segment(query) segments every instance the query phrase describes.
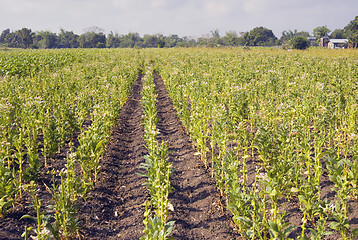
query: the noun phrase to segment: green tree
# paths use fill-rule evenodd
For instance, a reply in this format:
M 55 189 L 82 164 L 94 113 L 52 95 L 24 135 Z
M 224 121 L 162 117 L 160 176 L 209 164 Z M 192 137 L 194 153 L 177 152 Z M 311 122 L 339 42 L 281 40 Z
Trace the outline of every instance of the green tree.
M 211 37 L 209 39 L 209 43 L 208 41 L 209 46 L 214 47 L 214 46 L 218 46 L 222 45 L 222 43 L 220 37 L 219 31 L 220 30 L 216 29 L 212 31 L 211 32 Z
M 36 46 L 36 47 L 45 49 L 50 48 L 57 48 L 58 46 L 58 38 L 56 34 L 48 31 L 40 31 L 42 32 L 38 32 L 34 38 L 34 43 Z
M 165 44 L 164 36 L 160 35 L 157 39 L 157 46 L 158 48 L 162 48 L 166 45 Z
M 80 47 L 85 48 L 104 48 L 106 45 L 106 37 L 103 33 L 87 32 L 83 34 L 79 37 L 79 39 Z
M 337 29 L 332 32 L 330 37 L 334 39 L 345 39 L 346 37 L 346 35 L 342 29 Z
M 313 29 L 313 33 L 314 37 L 316 37 L 318 39 L 325 37 L 329 36 L 327 35 L 332 31 L 326 27 L 328 26 L 320 26 Z
M 146 34 L 143 36 L 143 44 L 142 46 L 146 48 L 153 48 L 157 47 L 158 41 L 158 37 L 156 35 L 152 35 Z
M 234 31 L 228 31 L 225 36 L 224 36 L 222 40 L 223 40 L 223 45 L 228 46 L 238 46 L 239 44 L 238 45 L 239 41 L 239 38 L 236 32 Z
M 287 42 L 295 37 L 300 36 L 307 37 L 305 38 L 309 37 L 309 33 L 305 31 L 300 31 L 299 33 L 299 31 L 295 29 L 294 31 L 288 30 L 290 31 L 284 31 L 283 30 L 282 35 L 280 39 L 280 42 L 283 43 Z
M 261 26 L 262 27 L 257 27 L 253 29 L 246 35 L 245 36 L 247 43 L 247 45 L 252 46 L 273 46 L 278 43 L 276 41 L 277 39 L 272 30 L 265 28 Z
M 120 36 L 117 34 L 113 34 L 113 32 L 110 32 L 110 34 L 108 34 L 106 42 L 106 47 L 109 48 L 118 48 L 120 45 Z
M 79 43 L 78 40 L 79 36 L 71 31 L 66 31 L 63 29 L 62 28 L 60 32 L 58 35 L 58 42 L 59 40 L 58 47 L 61 48 L 77 48 L 79 47 Z
M 170 48 L 177 46 L 178 42 L 182 41 L 181 40 L 178 35 L 174 35 L 174 34 L 167 37 L 164 37 L 164 38 L 165 45 L 163 46 Z
M 18 36 L 17 40 L 19 44 L 19 47 L 25 48 L 29 48 L 33 43 L 33 38 L 34 34 L 31 29 L 25 28 L 20 29 L 22 30 L 18 30 L 14 33 Z
M 354 20 L 352 20 L 345 28 L 344 26 L 344 31 L 349 41 L 349 45 L 353 47 L 353 48 L 357 48 L 358 46 L 358 16 L 356 16 Z
M 310 46 L 310 42 L 307 37 L 301 36 L 296 36 L 294 37 L 289 41 L 291 46 L 292 46 L 293 49 L 298 49 L 302 50 L 306 49 Z
M 7 29 L 3 31 L 0 36 L 0 44 L 4 44 L 7 42 L 5 40 L 7 35 L 10 34 L 10 29 Z
M 139 34 L 140 33 L 133 33 L 131 32 L 126 35 L 122 36 L 120 39 L 120 47 L 125 48 L 133 48 L 135 46 L 141 46 L 141 42 L 142 40 Z

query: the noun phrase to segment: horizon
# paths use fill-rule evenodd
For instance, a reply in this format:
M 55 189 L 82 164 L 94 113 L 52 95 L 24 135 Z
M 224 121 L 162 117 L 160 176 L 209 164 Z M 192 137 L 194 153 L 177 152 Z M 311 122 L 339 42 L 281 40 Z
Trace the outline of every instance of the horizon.
M 324 1 L 320 0 L 293 0 L 289 2 L 281 0 L 224 0 L 220 2 L 200 0 L 193 1 L 183 0 L 179 2 L 172 0 L 104 0 L 100 1 L 94 0 L 5 0 L 2 4 L 2 13 L 0 17 L 0 30 L 10 29 L 12 31 L 18 30 L 25 27 L 30 29 L 34 32 L 47 31 L 59 33 L 61 29 L 74 32 L 79 35 L 86 32 L 88 28 L 95 26 L 104 30 L 103 33 L 107 35 L 111 32 L 123 35 L 130 33 L 137 33 L 141 36 L 161 34 L 165 36 L 176 35 L 180 37 L 188 37 L 199 38 L 208 34 L 212 31 L 217 29 L 222 37 L 229 31 L 235 31 L 239 36 L 241 32 L 247 32 L 256 27 L 264 27 L 272 30 L 276 37 L 280 38 L 283 31 L 305 31 L 312 35 L 313 29 L 320 26 L 326 26 L 332 31 L 343 28 L 357 16 L 358 0 L 344 0 L 339 2 L 331 0 Z

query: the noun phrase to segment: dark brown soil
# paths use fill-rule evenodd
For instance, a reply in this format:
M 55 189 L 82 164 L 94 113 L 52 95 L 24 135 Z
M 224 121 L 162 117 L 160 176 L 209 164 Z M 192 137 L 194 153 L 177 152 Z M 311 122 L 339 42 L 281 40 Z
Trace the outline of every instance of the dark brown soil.
M 240 236 L 233 231 L 229 214 L 222 211 L 222 206 L 216 186 L 210 175 L 198 158 L 193 154 L 196 152 L 192 145 L 191 141 L 176 113 L 163 81 L 159 75 L 155 74 L 154 79 L 158 96 L 157 109 L 159 120 L 157 127 L 159 131 L 158 141 L 167 141 L 170 152 L 169 159 L 173 164 L 175 171 L 171 178 L 171 183 L 173 190 L 169 197 L 170 202 L 174 205 L 174 212 L 169 213 L 169 221 L 175 220 L 174 230 L 172 236 L 178 239 L 234 239 Z
M 142 205 L 145 201 L 147 197 L 147 191 L 142 184 L 146 180 L 137 174 L 140 171 L 139 166 L 144 160 L 144 156 L 147 152 L 143 136 L 144 132 L 141 121 L 143 113 L 141 103 L 142 75 L 140 75 L 133 86 L 129 97 L 122 109 L 106 150 L 106 154 L 101 162 L 101 171 L 98 176 L 98 180 L 95 185 L 94 189 L 90 192 L 87 200 L 81 204 L 79 215 L 82 227 L 81 234 L 86 239 L 139 239 L 143 234 L 144 207 Z

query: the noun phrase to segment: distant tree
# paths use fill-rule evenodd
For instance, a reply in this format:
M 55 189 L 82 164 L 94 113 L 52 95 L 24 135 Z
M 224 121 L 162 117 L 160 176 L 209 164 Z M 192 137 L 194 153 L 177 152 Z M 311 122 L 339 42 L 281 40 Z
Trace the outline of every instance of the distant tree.
M 346 37 L 346 35 L 342 29 L 337 29 L 335 30 L 331 33 L 331 34 L 330 38 L 335 39 L 345 39 Z
M 88 32 L 81 35 L 78 40 L 80 44 L 80 47 L 85 48 L 104 48 L 106 45 L 106 36 L 102 33 Z
M 157 47 L 158 41 L 158 37 L 157 35 L 153 35 L 145 34 L 143 37 L 143 42 L 142 47 L 147 48 L 153 48 Z
M 122 36 L 120 39 L 120 47 L 125 48 L 132 48 L 136 46 L 141 46 L 142 42 L 142 40 L 139 34 L 140 33 L 133 33 L 131 32 L 126 35 Z
M 327 35 L 332 31 L 326 27 L 328 26 L 320 26 L 318 27 L 317 27 L 313 29 L 313 33 L 314 37 L 316 37 L 318 39 L 325 37 L 329 36 Z
M 357 32 L 358 30 L 358 16 L 356 16 L 354 20 L 350 21 L 350 22 L 346 27 L 345 25 L 344 30 L 346 33 L 353 32 Z
M 299 33 L 299 31 L 295 29 L 294 31 L 288 30 L 290 31 L 284 31 L 283 30 L 282 35 L 280 39 L 280 42 L 283 43 L 287 42 L 293 38 L 299 36 L 308 37 L 309 35 L 309 33 L 305 31 L 300 31 Z
M 239 42 L 239 38 L 236 32 L 234 31 L 230 31 L 226 32 L 226 35 L 222 38 L 223 44 L 223 45 L 228 46 L 237 46 L 240 44 L 238 44 Z
M 157 39 L 157 47 L 160 48 L 164 48 L 165 44 L 164 36 L 159 36 Z
M 357 48 L 358 46 L 358 16 L 356 16 L 354 20 L 351 21 L 348 25 L 343 28 L 345 29 L 343 29 L 349 41 L 349 45 L 355 48 Z
M 294 37 L 289 41 L 291 46 L 292 46 L 293 49 L 298 49 L 302 50 L 306 49 L 310 46 L 310 42 L 307 37 L 301 36 L 297 36 L 295 37 Z
M 59 40 L 56 34 L 48 31 L 40 31 L 42 32 L 38 32 L 34 38 L 34 44 L 35 44 L 37 48 L 58 48 L 58 44 Z
M 7 29 L 3 31 L 0 36 L 0 43 L 2 44 L 6 43 L 5 40 L 7 35 L 10 34 L 10 29 Z
M 3 42 L 4 46 L 16 48 L 21 48 L 19 37 L 15 34 L 17 33 L 12 32 L 8 32 L 4 37 L 4 41 Z
M 16 34 L 18 38 L 17 38 L 19 46 L 20 47 L 25 48 L 29 48 L 33 43 L 33 38 L 34 34 L 31 29 L 25 28 L 20 29 L 22 30 L 18 30 L 14 33 Z
M 216 29 L 212 31 L 211 32 L 211 37 L 210 37 L 208 42 L 209 46 L 213 47 L 216 46 L 222 45 L 222 43 L 220 37 L 219 31 L 220 30 Z
M 106 41 L 106 47 L 109 48 L 118 48 L 120 45 L 120 36 L 117 34 L 113 34 L 113 32 L 110 32 L 110 34 L 108 34 Z
M 246 41 L 247 41 L 247 45 L 252 46 L 273 46 L 277 43 L 276 41 L 277 39 L 272 30 L 265 28 L 261 26 L 262 27 L 257 27 L 251 30 L 248 34 L 244 36 Z
M 78 40 L 79 36 L 71 31 L 66 31 L 63 29 L 62 28 L 60 32 L 58 35 L 58 42 L 59 40 L 58 47 L 61 48 L 77 48 L 79 47 L 79 43 Z
M 181 40 L 178 35 L 173 34 L 167 37 L 164 37 L 164 47 L 173 48 L 171 47 L 176 47 L 178 43 Z

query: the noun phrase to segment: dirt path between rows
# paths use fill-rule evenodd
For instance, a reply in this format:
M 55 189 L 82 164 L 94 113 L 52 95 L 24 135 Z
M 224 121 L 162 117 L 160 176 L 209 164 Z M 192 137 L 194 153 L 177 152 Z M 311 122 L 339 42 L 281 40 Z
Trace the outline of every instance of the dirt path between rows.
M 140 163 L 144 162 L 144 157 L 147 153 L 143 136 L 144 132 L 142 125 L 142 107 L 140 102 L 141 98 L 142 82 L 142 75 L 140 75 L 133 86 L 129 97 L 122 109 L 106 150 L 106 154 L 101 162 L 101 171 L 99 175 L 94 189 L 90 192 L 87 200 L 81 204 L 79 215 L 82 228 L 81 233 L 85 239 L 139 239 L 143 234 L 144 207 L 142 205 L 145 201 L 147 197 L 147 192 L 142 183 L 146 180 L 138 175 Z
M 168 221 L 176 220 L 172 236 L 178 239 L 235 239 L 240 236 L 233 231 L 229 215 L 221 210 L 219 195 L 215 183 L 200 161 L 194 154 L 196 152 L 191 143 L 190 137 L 186 133 L 183 124 L 179 119 L 174 108 L 163 81 L 158 74 L 154 74 L 154 82 L 156 86 L 158 96 L 157 109 L 159 121 L 157 127 L 159 131 L 158 141 L 168 141 L 168 145 L 170 152 L 169 159 L 173 164 L 175 171 L 171 179 L 171 184 L 173 188 L 172 192 L 169 196 L 170 201 L 174 207 L 174 212 L 169 213 Z

